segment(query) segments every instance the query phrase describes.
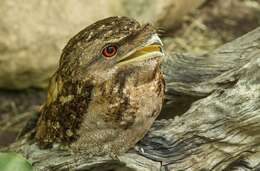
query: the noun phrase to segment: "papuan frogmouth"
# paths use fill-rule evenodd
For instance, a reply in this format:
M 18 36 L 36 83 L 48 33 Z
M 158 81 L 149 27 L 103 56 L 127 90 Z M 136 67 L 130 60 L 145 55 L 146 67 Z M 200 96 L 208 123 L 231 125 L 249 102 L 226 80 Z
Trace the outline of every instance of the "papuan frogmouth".
M 60 144 L 66 146 L 75 151 L 78 151 L 93 155 L 117 155 L 130 149 L 145 135 L 160 112 L 162 106 L 165 86 L 163 77 L 160 68 L 160 63 L 161 59 L 164 55 L 162 48 L 162 44 L 154 28 L 150 24 L 141 25 L 133 19 L 125 17 L 111 17 L 99 21 L 89 26 L 81 31 L 70 40 L 63 50 L 57 70 L 52 77 L 49 85 L 48 96 L 44 104 L 41 109 L 39 118 L 36 127 L 35 139 L 41 148 L 50 148 L 55 144 Z

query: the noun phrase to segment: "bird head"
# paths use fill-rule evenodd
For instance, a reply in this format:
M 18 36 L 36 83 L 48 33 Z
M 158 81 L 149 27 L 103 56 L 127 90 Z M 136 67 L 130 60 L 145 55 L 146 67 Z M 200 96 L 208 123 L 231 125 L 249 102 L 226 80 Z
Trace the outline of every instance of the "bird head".
M 125 17 L 112 17 L 99 21 L 83 30 L 70 40 L 66 47 L 64 48 L 62 56 L 60 60 L 60 65 L 58 70 L 60 74 L 67 78 L 84 80 L 88 79 L 92 81 L 100 83 L 109 79 L 119 70 L 123 68 L 139 67 L 140 69 L 148 61 L 157 61 L 163 55 L 162 48 L 162 44 L 156 33 L 156 30 L 149 24 L 142 26 L 135 20 Z

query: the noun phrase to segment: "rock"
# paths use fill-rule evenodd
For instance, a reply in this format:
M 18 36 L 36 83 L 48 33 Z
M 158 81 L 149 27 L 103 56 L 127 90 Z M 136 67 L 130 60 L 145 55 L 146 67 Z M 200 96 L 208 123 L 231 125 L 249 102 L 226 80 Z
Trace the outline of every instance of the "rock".
M 173 27 L 178 19 L 183 15 L 203 2 L 203 0 L 184 0 L 180 1 L 176 0 L 167 0 L 163 1 L 153 0 L 137 0 L 133 1 L 125 0 L 120 0 L 116 1 L 110 0 L 58 0 L 54 1 L 50 0 L 0 0 L 0 88 L 15 89 L 22 89 L 30 87 L 44 88 L 47 86 L 49 78 L 56 68 L 61 51 L 67 41 L 75 34 L 88 25 L 104 17 L 115 15 L 124 15 L 133 17 L 143 22 L 149 22 L 153 23 L 157 26 L 162 26 L 168 28 Z
M 100 0 L 91 1 L 89 0 L 60 0 L 56 1 L 48 0 L 40 1 L 42 0 L 22 0 L 1 0 L 0 5 L 0 83 L 0 87 L 20 89 L 33 86 L 36 87 L 46 87 L 48 79 L 55 69 L 62 49 L 70 37 L 87 25 L 98 19 L 111 15 L 110 9 L 106 8 L 100 9 L 101 6 L 108 6 L 110 1 Z

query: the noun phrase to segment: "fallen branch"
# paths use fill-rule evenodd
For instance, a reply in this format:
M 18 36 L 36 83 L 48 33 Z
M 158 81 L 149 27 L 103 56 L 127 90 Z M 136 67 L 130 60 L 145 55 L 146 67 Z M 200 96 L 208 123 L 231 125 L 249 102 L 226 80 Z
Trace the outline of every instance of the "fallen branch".
M 206 56 L 194 57 L 192 55 L 172 54 L 166 58 L 162 66 L 164 71 L 167 84 L 167 100 L 160 117 L 170 117 L 174 119 L 156 121 L 151 129 L 144 139 L 138 143 L 134 149 L 123 155 L 118 157 L 118 161 L 105 156 L 88 159 L 84 158 L 84 154 L 79 155 L 75 155 L 71 152 L 54 148 L 50 150 L 41 150 L 32 141 L 31 143 L 24 140 L 12 145 L 10 150 L 15 150 L 20 152 L 29 159 L 38 170 L 62 170 L 66 169 L 79 170 L 115 170 L 116 168 L 142 171 L 149 170 L 212 170 L 232 170 L 236 168 L 247 170 L 255 170 L 260 169 L 260 114 L 260 27 L 242 37 L 219 48 Z

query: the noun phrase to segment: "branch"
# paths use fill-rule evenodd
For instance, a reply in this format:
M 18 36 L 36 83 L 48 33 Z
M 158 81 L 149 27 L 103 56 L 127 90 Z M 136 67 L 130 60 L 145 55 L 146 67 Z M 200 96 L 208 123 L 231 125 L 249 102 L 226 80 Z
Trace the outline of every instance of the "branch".
M 195 57 L 191 55 L 177 54 L 172 54 L 165 59 L 162 68 L 165 74 L 167 85 L 167 89 L 166 104 L 161 114 L 163 116 L 174 118 L 174 119 L 156 121 L 151 129 L 144 139 L 139 142 L 134 149 L 114 160 L 106 156 L 98 157 L 94 157 L 90 159 L 84 158 L 84 154 L 74 154 L 68 151 L 55 148 L 50 150 L 40 150 L 34 142 L 30 143 L 24 140 L 12 145 L 11 149 L 23 153 L 33 164 L 33 166 L 39 170 L 59 170 L 68 169 L 104 170 L 121 169 L 126 168 L 139 171 L 158 170 L 232 170 L 236 168 L 247 170 L 255 170 L 260 169 L 260 74 L 260 27 L 242 37 L 217 49 L 208 55 L 199 57 Z M 175 104 L 184 104 L 182 106 Z

